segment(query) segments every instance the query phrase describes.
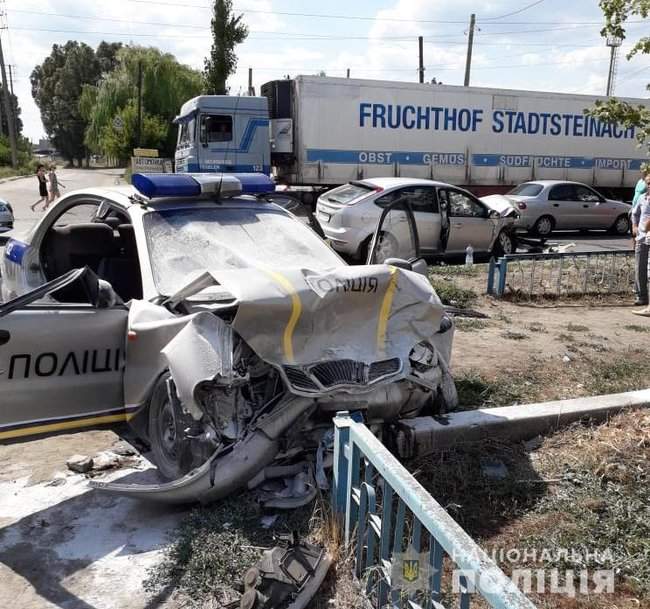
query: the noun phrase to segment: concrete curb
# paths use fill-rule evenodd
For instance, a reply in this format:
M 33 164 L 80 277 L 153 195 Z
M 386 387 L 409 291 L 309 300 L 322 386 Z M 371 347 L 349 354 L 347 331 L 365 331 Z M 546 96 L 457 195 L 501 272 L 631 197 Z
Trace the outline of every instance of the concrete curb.
M 30 177 L 34 174 L 26 174 L 28 175 L 12 176 L 6 178 L 0 179 L 0 184 L 2 184 Z
M 421 455 L 434 450 L 451 447 L 464 442 L 473 442 L 497 438 L 516 442 L 526 440 L 555 430 L 585 418 L 601 421 L 623 410 L 650 406 L 650 389 L 623 393 L 497 408 L 458 412 L 434 419 L 425 417 L 401 421 L 399 426 L 398 441 L 409 452 L 414 451 Z

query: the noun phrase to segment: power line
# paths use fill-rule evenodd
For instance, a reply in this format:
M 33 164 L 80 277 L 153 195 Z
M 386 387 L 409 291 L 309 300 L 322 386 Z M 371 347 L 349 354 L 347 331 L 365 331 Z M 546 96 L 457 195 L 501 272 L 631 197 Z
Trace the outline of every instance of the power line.
M 514 11 L 497 17 L 483 18 L 483 20 L 498 20 L 515 15 L 521 13 L 542 3 L 545 0 L 536 0 L 536 1 L 519 9 Z
M 331 19 L 373 21 L 411 23 L 421 24 L 425 23 L 434 24 L 465 24 L 467 20 L 441 20 L 394 18 L 371 16 L 318 13 L 310 13 L 242 8 L 236 12 L 258 14 L 263 14 L 296 17 L 301 17 Z M 135 3 L 150 4 L 161 6 L 174 6 L 186 8 L 212 9 L 212 5 L 196 4 L 190 4 L 179 2 L 152 0 L 128 0 Z M 539 21 L 519 22 L 499 22 L 503 25 L 550 25 L 554 24 L 565 25 L 569 22 L 562 21 L 544 22 Z M 576 25 L 591 25 L 602 26 L 602 22 L 598 21 L 575 22 Z M 627 20 L 626 24 L 637 23 L 644 23 L 645 19 L 639 20 Z

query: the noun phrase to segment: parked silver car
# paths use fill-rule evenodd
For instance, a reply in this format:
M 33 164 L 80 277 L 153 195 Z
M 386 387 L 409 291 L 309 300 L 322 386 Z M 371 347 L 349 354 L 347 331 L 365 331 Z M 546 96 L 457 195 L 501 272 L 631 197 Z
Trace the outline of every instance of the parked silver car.
M 470 244 L 475 252 L 511 253 L 515 250 L 514 225 L 518 213 L 508 200 L 485 201 L 460 188 L 445 183 L 422 179 L 402 178 L 374 178 L 347 183 L 324 194 L 317 201 L 317 218 L 325 234 L 337 252 L 365 261 L 372 234 L 383 209 L 398 201 L 412 209 L 417 224 L 420 241 L 420 250 L 423 255 L 463 253 Z
M 630 205 L 620 201 L 607 199 L 592 188 L 582 183 L 565 181 L 540 180 L 522 183 L 505 195 L 508 200 L 515 204 L 520 214 L 517 226 L 539 236 L 548 236 L 553 230 L 576 229 L 580 230 L 605 229 L 620 235 L 628 233 L 630 229 L 629 211 Z M 485 199 L 502 198 L 499 194 Z
M 14 219 L 13 210 L 11 206 L 6 200 L 0 199 L 0 233 L 12 229 L 14 224 Z

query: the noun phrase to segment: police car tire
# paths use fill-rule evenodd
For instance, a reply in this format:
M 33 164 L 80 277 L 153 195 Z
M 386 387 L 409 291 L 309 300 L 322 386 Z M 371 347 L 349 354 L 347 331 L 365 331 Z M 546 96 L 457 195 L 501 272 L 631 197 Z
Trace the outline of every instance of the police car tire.
M 173 407 L 169 402 L 166 380 L 171 377 L 169 373 L 165 373 L 158 381 L 153 391 L 149 406 L 148 420 L 149 424 L 149 438 L 153 459 L 161 476 L 170 481 L 181 477 L 186 473 L 181 467 L 180 460 L 177 455 L 173 455 L 165 444 L 169 444 L 169 438 L 163 438 L 164 428 L 168 423 L 174 420 L 169 421 L 169 416 L 173 417 Z

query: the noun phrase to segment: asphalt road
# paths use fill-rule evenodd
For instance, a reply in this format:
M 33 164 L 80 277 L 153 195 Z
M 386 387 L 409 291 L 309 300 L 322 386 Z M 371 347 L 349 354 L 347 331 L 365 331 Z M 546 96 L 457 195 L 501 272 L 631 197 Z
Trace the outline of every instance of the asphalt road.
M 29 176 L 19 179 L 0 182 L 0 197 L 8 201 L 13 207 L 15 219 L 15 223 L 13 232 L 0 234 L 0 240 L 11 234 L 20 234 L 30 229 L 33 224 L 42 216 L 42 204 L 36 212 L 31 211 L 30 205 L 39 199 L 38 192 L 38 184 L 36 176 Z M 66 186 L 60 188 L 62 196 L 73 190 L 95 186 L 105 186 L 114 184 L 123 173 L 124 169 L 62 169 L 57 171 L 60 183 Z
M 19 234 L 29 229 L 38 219 L 43 211 L 32 212 L 29 206 L 38 199 L 38 185 L 35 175 L 16 180 L 0 183 L 0 198 L 4 198 L 13 205 L 15 217 L 15 226 L 13 234 Z M 576 245 L 571 251 L 617 251 L 631 249 L 631 237 L 617 237 L 610 235 L 603 231 L 597 231 L 587 234 L 576 232 L 567 231 L 556 233 L 548 240 L 548 244 L 568 245 L 572 243 Z M 93 186 L 105 186 L 114 184 L 124 172 L 120 169 L 95 169 L 91 170 L 75 169 L 63 169 L 57 172 L 61 183 L 65 185 L 65 189 L 61 189 L 62 194 L 81 188 Z M 5 238 L 12 233 L 5 233 L 0 236 L 0 247 Z

